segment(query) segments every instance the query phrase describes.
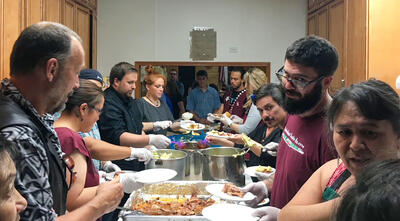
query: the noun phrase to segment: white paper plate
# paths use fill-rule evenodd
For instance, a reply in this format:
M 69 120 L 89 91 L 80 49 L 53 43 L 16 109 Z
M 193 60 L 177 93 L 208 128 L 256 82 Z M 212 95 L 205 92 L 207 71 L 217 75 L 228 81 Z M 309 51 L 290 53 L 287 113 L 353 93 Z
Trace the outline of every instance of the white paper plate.
M 219 138 L 225 138 L 225 139 L 229 138 L 233 138 L 234 136 L 234 134 L 228 135 L 221 135 L 216 133 L 212 131 L 210 131 L 206 133 L 208 136 L 211 136 Z
M 206 189 L 209 193 L 214 195 L 224 200 L 239 202 L 244 202 L 249 201 L 255 198 L 256 196 L 249 192 L 246 193 L 243 197 L 243 198 L 235 196 L 231 196 L 223 192 L 222 191 L 223 188 L 225 184 L 211 184 L 206 186 Z
M 202 130 L 206 127 L 205 126 L 204 124 L 196 123 L 182 123 L 182 121 L 180 125 L 182 129 L 194 131 Z M 191 128 L 191 125 L 194 125 L 192 124 L 196 125 L 197 128 L 193 129 L 195 128 Z
M 234 204 L 230 204 L 223 203 L 219 204 L 214 204 L 210 206 L 203 209 L 202 211 L 202 215 L 206 218 L 212 221 L 219 221 L 223 220 L 236 221 L 255 221 L 259 219 L 260 218 L 251 216 L 255 209 L 246 206 Z
M 257 168 L 260 166 L 253 166 L 245 168 L 244 174 L 247 175 L 251 176 L 252 177 L 257 177 L 255 173 Z M 264 173 L 268 176 L 270 176 L 274 174 L 275 172 L 275 168 L 273 168 L 273 171 L 269 173 Z
M 166 181 L 171 179 L 177 175 L 177 173 L 175 170 L 163 168 L 157 168 L 153 169 L 149 169 L 138 172 L 136 174 L 138 177 L 137 182 L 148 184 L 156 183 Z

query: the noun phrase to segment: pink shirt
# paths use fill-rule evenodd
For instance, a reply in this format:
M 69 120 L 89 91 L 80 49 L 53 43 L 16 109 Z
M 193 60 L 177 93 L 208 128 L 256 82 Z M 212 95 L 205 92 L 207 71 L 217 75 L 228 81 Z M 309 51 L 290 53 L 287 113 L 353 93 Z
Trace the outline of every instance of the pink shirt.
M 277 156 L 276 171 L 274 179 L 273 188 L 271 194 L 271 206 L 282 208 L 291 200 L 300 188 L 316 170 L 326 162 L 334 158 L 336 152 L 328 146 L 327 137 L 328 128 L 326 125 L 325 116 L 318 114 L 304 119 L 296 115 L 288 115 L 288 118 L 286 126 L 283 131 L 281 140 Z

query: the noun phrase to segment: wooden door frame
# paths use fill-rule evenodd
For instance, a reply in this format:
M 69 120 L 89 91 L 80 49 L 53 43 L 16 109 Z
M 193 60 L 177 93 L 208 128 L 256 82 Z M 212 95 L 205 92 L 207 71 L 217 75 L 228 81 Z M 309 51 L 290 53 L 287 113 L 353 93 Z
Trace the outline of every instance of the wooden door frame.
M 139 61 L 135 62 L 135 67 L 138 71 L 138 79 L 142 79 L 141 78 L 141 66 L 146 66 L 150 65 L 155 66 L 199 66 L 219 67 L 222 66 L 235 67 L 233 66 L 240 67 L 265 67 L 266 72 L 265 72 L 268 77 L 269 82 L 270 80 L 270 62 L 200 62 L 180 61 Z M 141 96 L 141 84 L 140 80 L 136 81 L 135 97 L 138 98 Z

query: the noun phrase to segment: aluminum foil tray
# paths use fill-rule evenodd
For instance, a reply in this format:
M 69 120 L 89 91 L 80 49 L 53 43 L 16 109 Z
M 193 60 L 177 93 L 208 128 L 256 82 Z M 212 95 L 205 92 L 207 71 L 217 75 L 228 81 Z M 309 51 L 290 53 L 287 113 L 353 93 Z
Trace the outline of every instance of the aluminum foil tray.
M 153 197 L 157 197 L 168 198 L 166 197 L 176 198 L 177 195 L 182 196 L 189 198 L 193 192 L 196 192 L 199 198 L 206 197 L 212 197 L 205 189 L 206 186 L 210 184 L 223 183 L 227 183 L 224 181 L 168 181 L 162 183 L 147 185 L 140 189 L 132 193 L 127 201 L 124 206 L 126 208 L 131 208 L 133 202 L 137 200 L 145 199 Z M 176 216 L 154 215 L 149 215 L 143 214 L 137 211 L 121 211 L 119 215 L 120 219 L 118 220 L 129 221 L 194 221 L 200 220 L 203 221 L 209 220 L 200 215 L 192 216 Z M 215 199 L 217 204 L 219 201 L 219 199 Z

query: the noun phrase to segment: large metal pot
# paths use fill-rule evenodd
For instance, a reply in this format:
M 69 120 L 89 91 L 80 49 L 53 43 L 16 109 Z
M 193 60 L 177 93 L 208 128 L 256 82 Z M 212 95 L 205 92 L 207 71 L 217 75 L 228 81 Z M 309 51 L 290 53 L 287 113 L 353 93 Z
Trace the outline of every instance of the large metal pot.
M 160 149 L 153 152 L 153 155 L 155 159 L 153 159 L 146 165 L 146 169 L 159 168 L 167 168 L 175 170 L 178 174 L 171 180 L 183 180 L 185 175 L 187 153 L 184 152 L 179 150 L 164 149 Z M 164 158 L 164 156 L 168 156 L 168 158 Z
M 203 169 L 202 174 L 203 180 L 216 180 L 218 181 L 223 180 L 227 180 L 236 184 L 240 186 L 244 186 L 245 182 L 245 178 L 244 174 L 245 166 L 244 152 L 241 148 L 225 147 L 219 147 L 217 148 L 209 148 L 202 150 L 198 151 L 202 154 L 203 164 Z

